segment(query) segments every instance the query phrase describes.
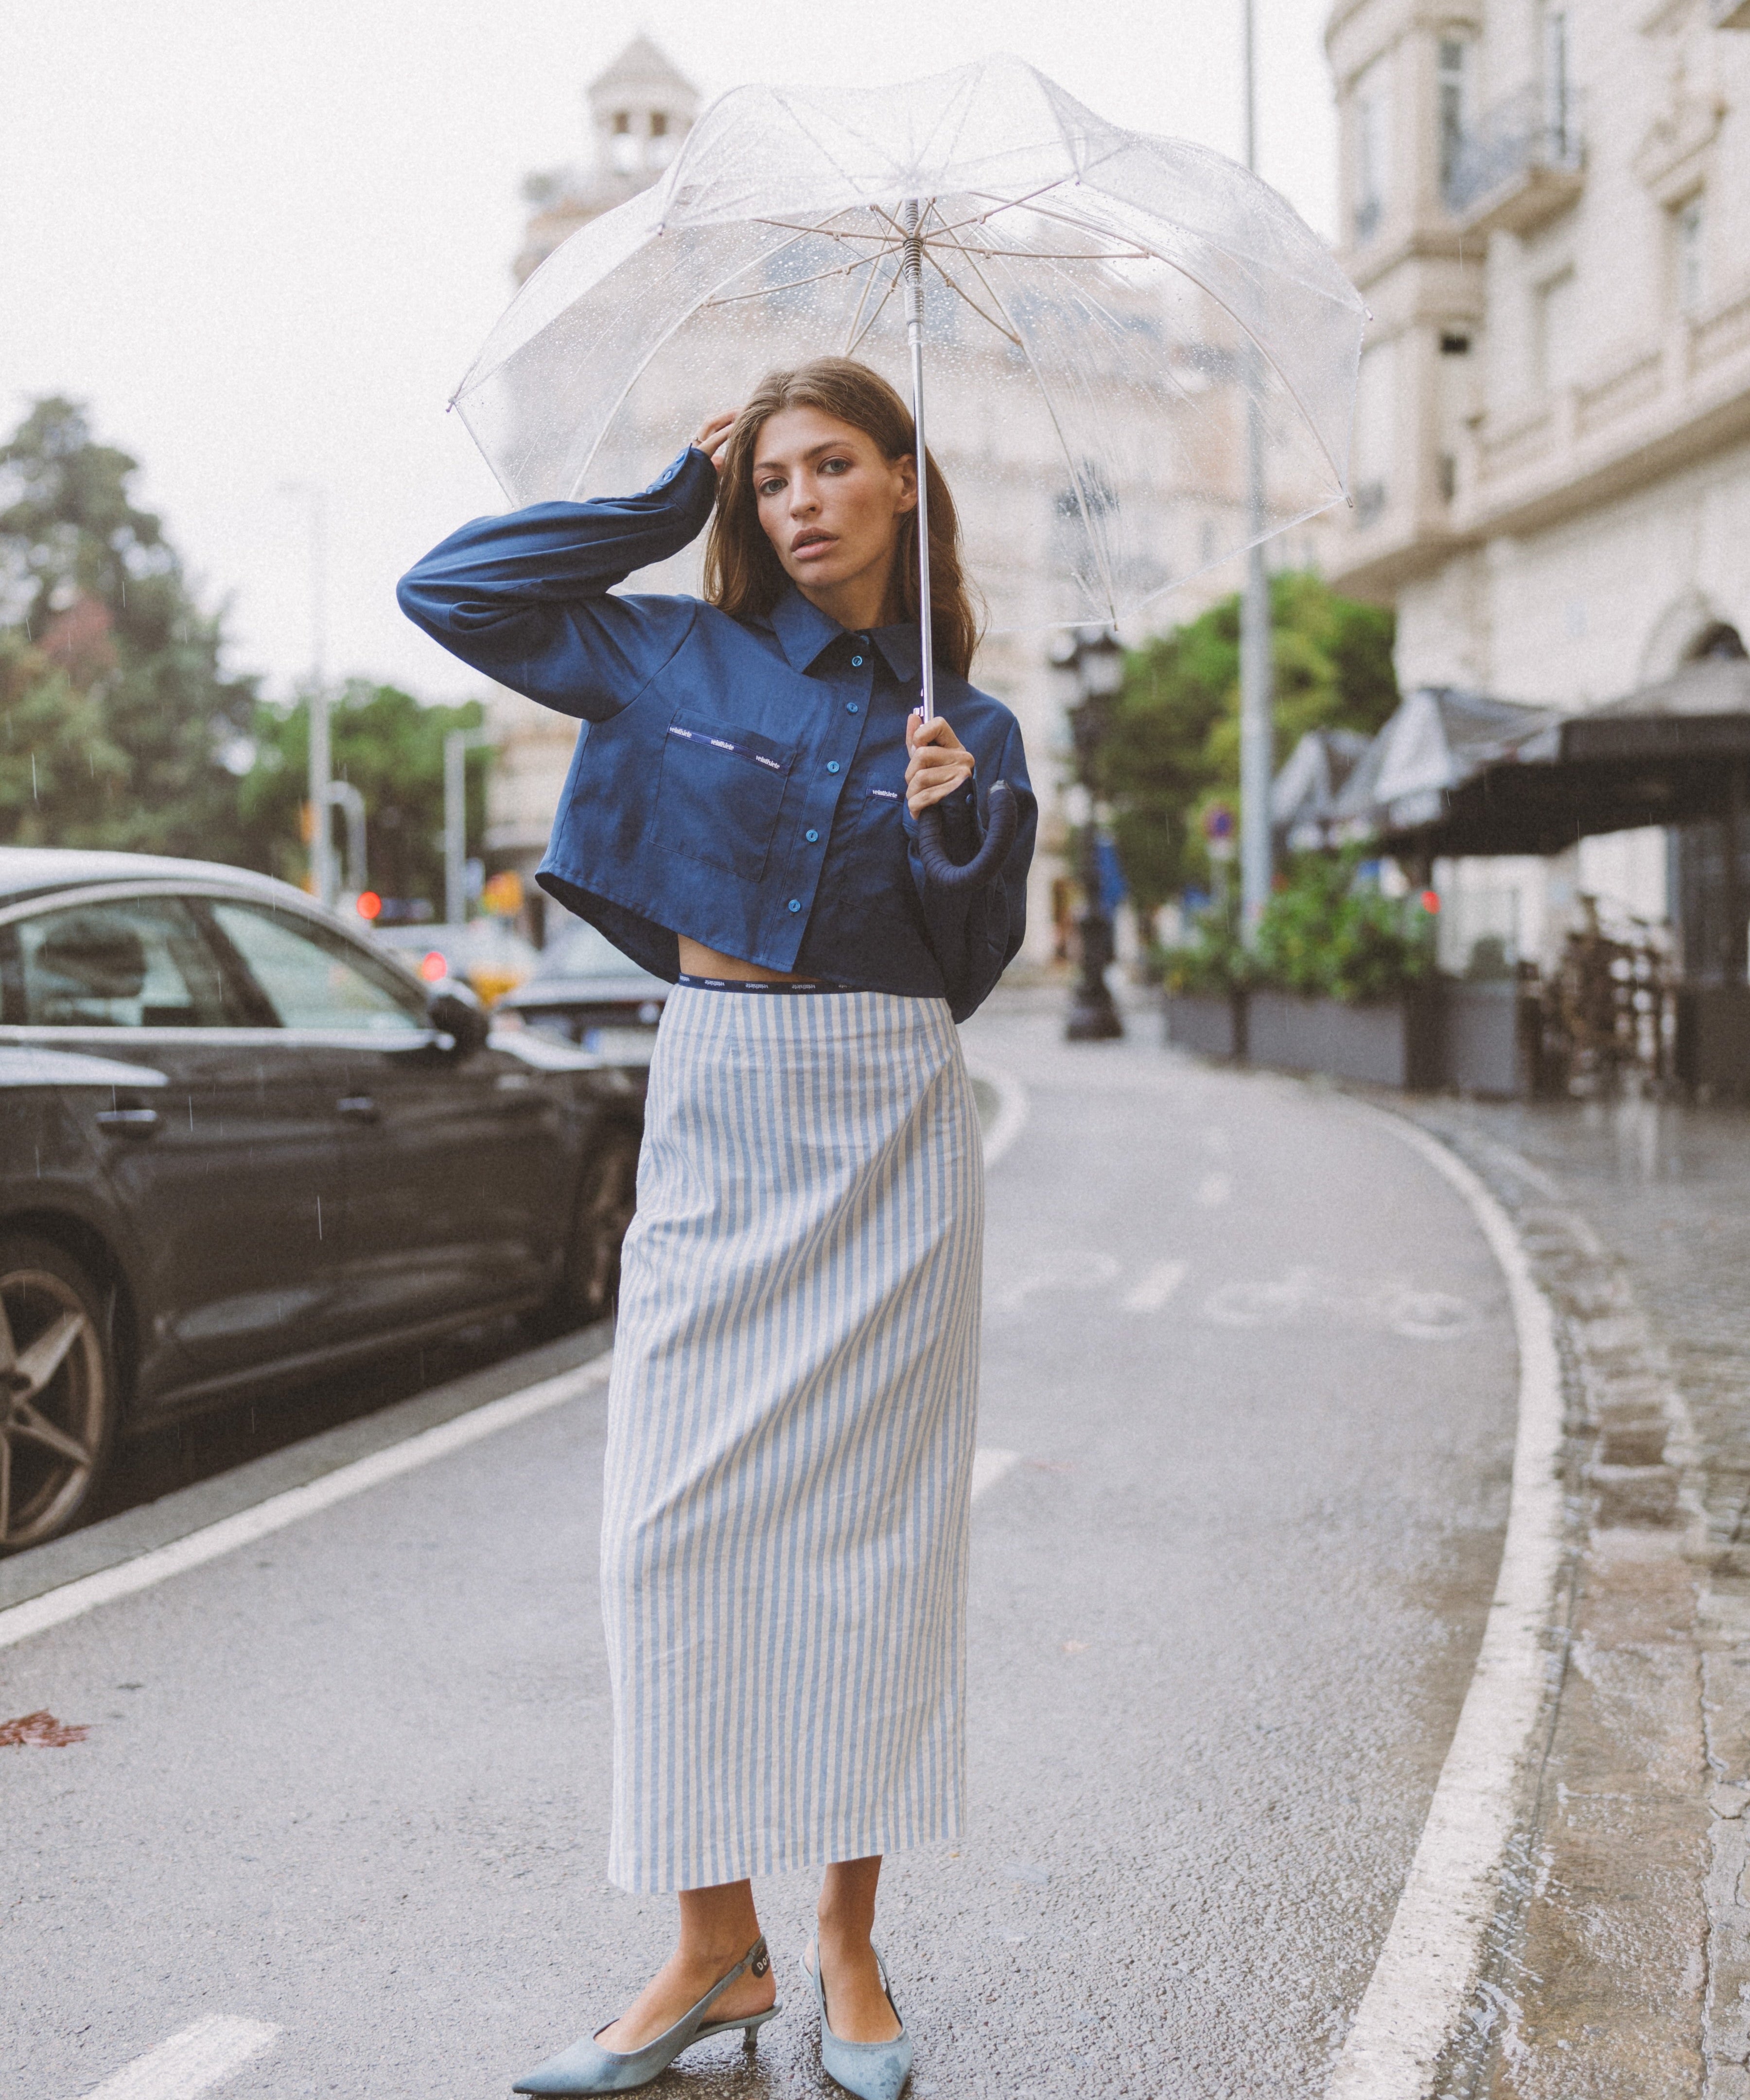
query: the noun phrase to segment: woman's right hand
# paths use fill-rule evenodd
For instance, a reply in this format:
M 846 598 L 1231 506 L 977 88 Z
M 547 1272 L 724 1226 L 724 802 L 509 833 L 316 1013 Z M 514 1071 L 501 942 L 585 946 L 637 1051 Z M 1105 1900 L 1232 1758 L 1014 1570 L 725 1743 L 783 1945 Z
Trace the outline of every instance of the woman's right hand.
M 707 454 L 716 471 L 721 472 L 723 451 L 740 410 L 733 409 L 710 417 L 703 423 L 692 441 L 694 446 Z

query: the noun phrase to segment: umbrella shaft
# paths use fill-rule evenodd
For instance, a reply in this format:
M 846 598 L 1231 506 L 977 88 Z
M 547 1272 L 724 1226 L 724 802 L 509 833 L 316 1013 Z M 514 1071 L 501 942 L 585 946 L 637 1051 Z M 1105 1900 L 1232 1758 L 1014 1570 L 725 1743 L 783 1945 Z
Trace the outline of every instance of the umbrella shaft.
M 919 231 L 921 216 L 919 202 L 912 199 L 903 206 L 906 235 L 902 267 L 906 326 L 910 360 L 917 488 L 916 526 L 918 553 L 923 718 L 927 724 L 935 719 L 932 602 L 922 342 L 923 304 L 922 240 Z

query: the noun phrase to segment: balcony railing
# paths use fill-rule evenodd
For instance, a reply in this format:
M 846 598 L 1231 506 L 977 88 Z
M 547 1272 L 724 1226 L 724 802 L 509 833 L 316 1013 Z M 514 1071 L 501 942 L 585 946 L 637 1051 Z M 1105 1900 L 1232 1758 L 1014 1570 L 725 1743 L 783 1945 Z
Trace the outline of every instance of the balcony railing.
M 1557 178 L 1556 183 L 1541 185 L 1566 199 L 1577 182 L 1583 157 L 1577 103 L 1572 96 L 1554 107 L 1542 86 L 1530 83 L 1496 106 L 1458 137 L 1444 174 L 1444 189 L 1445 205 L 1456 216 L 1466 217 L 1497 195 L 1507 197 L 1529 192 L 1543 178 Z

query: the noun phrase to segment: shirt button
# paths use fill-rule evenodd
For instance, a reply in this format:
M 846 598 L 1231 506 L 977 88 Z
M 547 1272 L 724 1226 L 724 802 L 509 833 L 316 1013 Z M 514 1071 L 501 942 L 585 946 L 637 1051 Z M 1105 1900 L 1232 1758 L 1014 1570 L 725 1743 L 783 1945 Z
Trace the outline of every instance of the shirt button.
M 840 771 L 840 761 L 828 761 L 827 764 L 827 770 L 830 774 L 835 775 Z
M 853 715 L 859 713 L 859 707 L 857 702 L 846 702 L 846 711 Z
M 812 828 L 806 831 L 804 835 L 806 841 L 811 844 L 818 842 L 819 835 L 817 830 Z
M 853 655 L 850 660 L 853 668 L 861 668 L 865 661 L 862 655 Z
M 801 908 L 800 900 L 793 898 L 788 901 L 787 909 L 792 913 L 799 912 Z

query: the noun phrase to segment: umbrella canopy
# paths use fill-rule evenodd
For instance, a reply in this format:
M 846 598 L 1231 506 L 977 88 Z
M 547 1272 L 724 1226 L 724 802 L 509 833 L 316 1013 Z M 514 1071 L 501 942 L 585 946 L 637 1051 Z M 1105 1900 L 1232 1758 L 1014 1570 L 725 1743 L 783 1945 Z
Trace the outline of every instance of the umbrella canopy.
M 1671 677 L 1612 703 L 1579 712 L 1514 710 L 1536 718 L 1470 750 L 1470 761 L 1429 801 L 1396 803 L 1380 792 L 1380 829 L 1395 847 L 1450 856 L 1556 853 L 1585 836 L 1642 827 L 1739 818 L 1750 796 L 1750 662 L 1717 659 L 1686 664 Z M 1483 704 L 1500 711 L 1507 703 Z
M 1324 244 L 1267 185 L 1210 150 L 1109 125 L 1020 60 L 1003 56 L 893 89 L 734 90 L 703 113 L 659 184 L 578 231 L 530 278 L 458 389 L 456 404 L 514 503 L 619 492 L 668 454 L 707 411 L 734 404 L 766 369 L 827 353 L 857 355 L 908 390 L 904 279 L 908 232 L 916 229 L 935 428 L 949 433 L 971 557 L 1001 627 L 1117 619 L 1143 611 L 1177 580 L 1342 499 L 1364 308 Z M 1004 589 L 1006 578 L 1053 576 L 1049 603 Z M 1255 498 L 1242 487 L 1249 439 L 1260 448 L 1266 469 Z

